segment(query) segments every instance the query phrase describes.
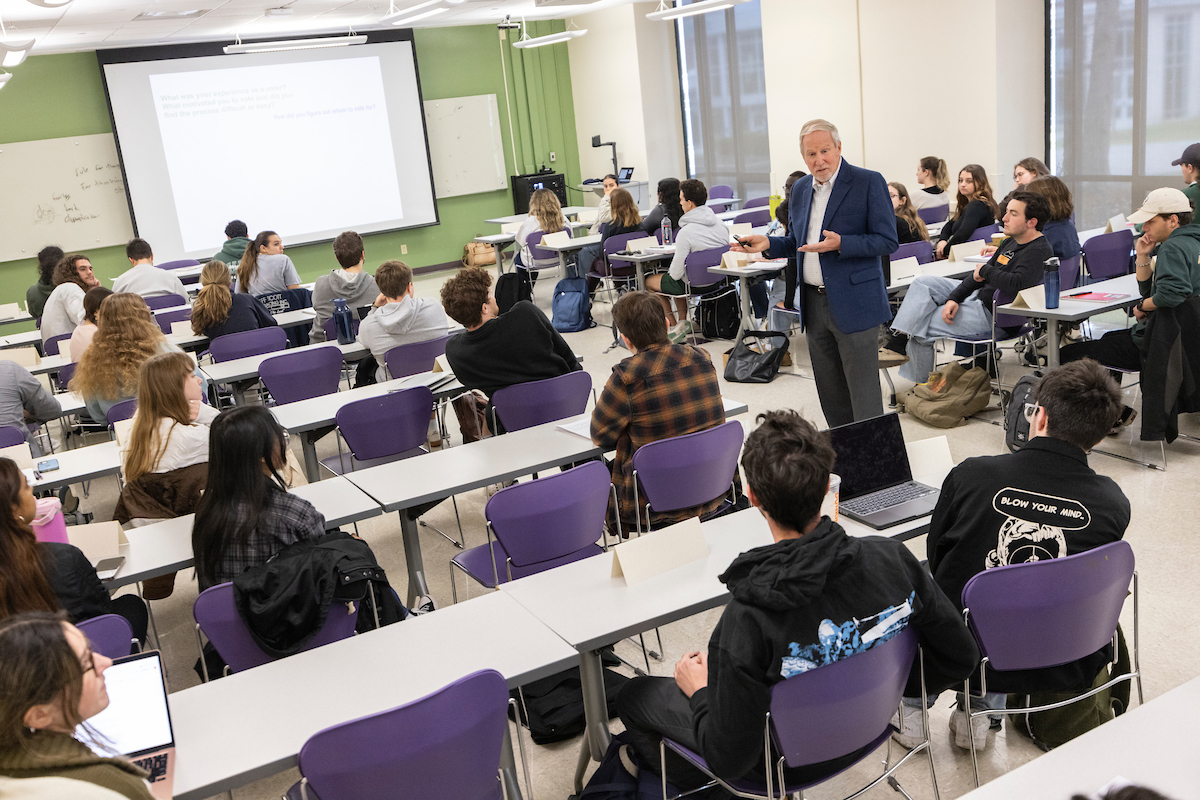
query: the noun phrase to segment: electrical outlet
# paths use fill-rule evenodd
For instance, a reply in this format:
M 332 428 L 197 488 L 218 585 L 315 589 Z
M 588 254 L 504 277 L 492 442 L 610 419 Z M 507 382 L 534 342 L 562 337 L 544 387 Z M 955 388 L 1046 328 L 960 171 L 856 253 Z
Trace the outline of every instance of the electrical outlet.
M 403 255 L 407 255 L 408 251 L 407 245 L 402 243 L 401 248 L 401 254 Z
M 549 154 L 549 159 L 552 163 L 556 161 L 556 154 L 553 150 Z

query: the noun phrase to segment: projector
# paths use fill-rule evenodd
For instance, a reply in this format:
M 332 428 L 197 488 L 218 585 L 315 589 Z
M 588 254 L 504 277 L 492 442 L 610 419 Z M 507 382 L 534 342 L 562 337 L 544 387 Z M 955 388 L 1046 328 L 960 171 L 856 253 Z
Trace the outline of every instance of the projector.
M 503 21 L 497 24 L 498 30 L 520 30 L 520 23 L 511 21 L 511 16 L 506 16 Z

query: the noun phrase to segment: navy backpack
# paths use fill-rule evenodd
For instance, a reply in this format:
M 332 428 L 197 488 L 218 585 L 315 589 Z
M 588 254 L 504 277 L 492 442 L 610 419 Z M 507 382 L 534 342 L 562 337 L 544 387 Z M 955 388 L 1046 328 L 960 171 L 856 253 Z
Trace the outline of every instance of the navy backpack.
M 552 325 L 558 332 L 578 332 L 594 326 L 590 311 L 590 299 L 587 280 L 583 278 L 564 278 L 558 282 L 555 288 L 552 304 Z

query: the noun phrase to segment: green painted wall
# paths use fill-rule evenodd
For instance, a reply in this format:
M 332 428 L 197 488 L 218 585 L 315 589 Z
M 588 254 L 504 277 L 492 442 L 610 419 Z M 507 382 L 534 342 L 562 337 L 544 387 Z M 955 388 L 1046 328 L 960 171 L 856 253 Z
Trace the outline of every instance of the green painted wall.
M 549 151 L 557 152 L 556 169 L 564 173 L 569 186 L 580 182 L 580 173 L 569 65 L 565 43 L 521 52 L 511 47 L 512 38 L 502 43 L 492 25 L 418 29 L 415 38 L 420 81 L 424 100 L 492 93 L 497 94 L 505 143 L 505 162 L 509 174 L 515 174 L 508 115 L 505 107 L 506 89 L 510 93 L 521 173 L 549 163 Z M 14 77 L 0 94 L 0 143 L 112 132 L 95 53 L 34 56 L 13 71 Z M 498 232 L 481 220 L 513 213 L 510 190 L 439 199 L 440 225 L 413 230 L 365 236 L 369 268 L 394 257 L 416 268 L 460 259 L 463 244 L 480 234 Z M 23 301 L 26 288 L 36 280 L 36 259 L 0 262 L 0 302 Z M 307 283 L 335 265 L 330 242 L 290 248 L 286 251 Z M 97 274 L 105 283 L 128 267 L 122 246 L 88 250 Z M 530 24 L 530 35 L 541 35 L 565 28 L 561 21 Z M 509 77 L 506 88 L 501 61 L 503 52 Z M 4 326 L 0 335 L 20 330 L 19 326 Z M 408 245 L 408 255 L 400 254 L 401 245 Z

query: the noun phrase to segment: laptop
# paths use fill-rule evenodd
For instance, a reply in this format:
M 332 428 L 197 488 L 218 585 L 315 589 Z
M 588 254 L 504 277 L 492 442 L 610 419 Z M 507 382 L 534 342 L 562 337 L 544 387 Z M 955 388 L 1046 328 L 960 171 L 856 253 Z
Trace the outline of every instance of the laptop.
M 77 729 L 76 736 L 100 756 L 121 755 L 149 772 L 152 794 L 157 798 L 172 798 L 173 789 L 174 751 L 175 745 L 162 660 L 160 651 L 149 651 L 116 659 L 104 673 L 105 686 L 109 697 L 109 706 Z M 91 737 L 88 728 L 98 733 L 98 738 Z
M 618 176 L 618 183 L 628 183 L 631 179 L 635 168 L 629 167 L 623 167 L 619 169 Z
M 931 514 L 940 494 L 940 490 L 913 480 L 898 415 L 893 413 L 833 428 L 829 431 L 836 456 L 835 469 L 841 480 L 838 512 L 878 530 Z

